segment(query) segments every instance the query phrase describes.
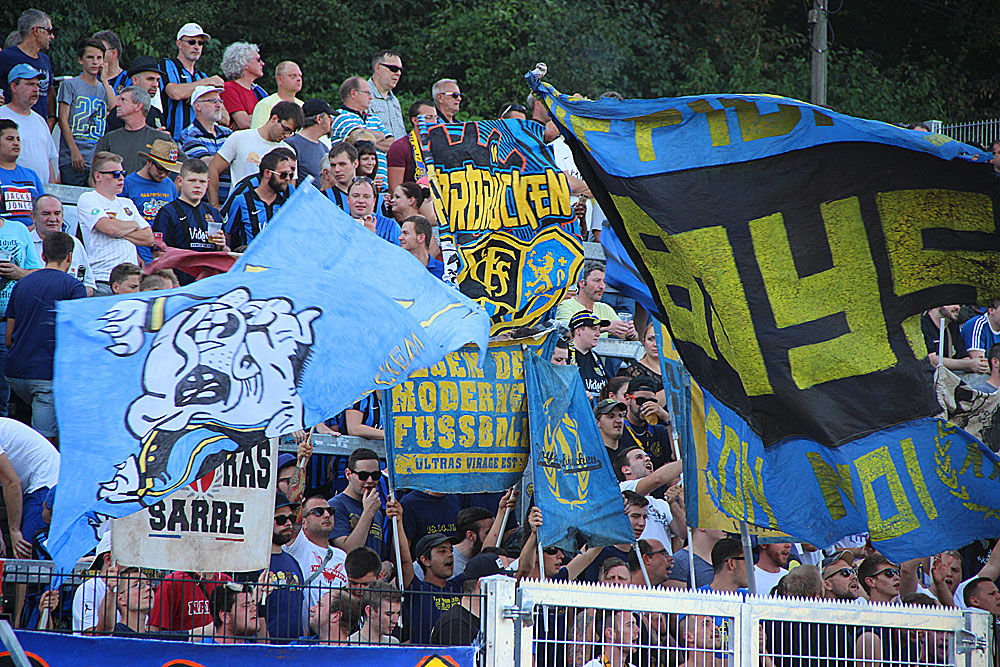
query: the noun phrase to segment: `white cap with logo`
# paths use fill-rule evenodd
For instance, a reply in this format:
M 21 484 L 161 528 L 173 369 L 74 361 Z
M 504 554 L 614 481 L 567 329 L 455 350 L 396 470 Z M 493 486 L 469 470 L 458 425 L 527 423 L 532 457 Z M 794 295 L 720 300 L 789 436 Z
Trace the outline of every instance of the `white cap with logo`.
M 184 25 L 177 33 L 177 39 L 179 40 L 185 37 L 203 36 L 207 39 L 211 38 L 202 28 L 199 24 L 191 22 Z

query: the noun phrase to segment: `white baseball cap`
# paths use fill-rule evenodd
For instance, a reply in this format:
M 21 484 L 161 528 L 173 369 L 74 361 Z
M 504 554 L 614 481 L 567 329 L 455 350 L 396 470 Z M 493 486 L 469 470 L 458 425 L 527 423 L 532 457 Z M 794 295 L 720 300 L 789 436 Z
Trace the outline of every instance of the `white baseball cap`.
M 206 86 L 197 86 L 191 95 L 189 103 L 194 104 L 199 98 L 205 94 L 218 91 L 219 92 L 224 91 L 224 88 L 204 85 Z
M 191 22 L 186 24 L 178 31 L 176 39 L 180 40 L 184 37 L 203 36 L 207 39 L 211 38 L 202 28 L 199 24 Z

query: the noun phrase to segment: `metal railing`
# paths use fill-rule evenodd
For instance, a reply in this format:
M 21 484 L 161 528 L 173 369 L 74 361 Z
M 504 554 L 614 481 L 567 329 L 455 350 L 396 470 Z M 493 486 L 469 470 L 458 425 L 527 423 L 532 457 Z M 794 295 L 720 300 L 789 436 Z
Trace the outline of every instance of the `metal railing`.
M 987 150 L 992 142 L 1000 138 L 1000 119 L 950 124 L 942 124 L 939 132 L 957 141 L 980 146 Z
M 828 665 L 848 667 L 917 666 L 986 667 L 993 664 L 992 618 L 986 612 L 943 607 L 856 604 L 820 599 L 743 597 L 739 595 L 543 581 L 522 581 L 519 587 L 501 577 L 481 581 L 487 593 L 487 625 L 485 658 L 487 667 L 509 666 L 524 667 L 581 667 L 589 661 L 644 667 L 685 664 L 708 667 L 817 667 Z

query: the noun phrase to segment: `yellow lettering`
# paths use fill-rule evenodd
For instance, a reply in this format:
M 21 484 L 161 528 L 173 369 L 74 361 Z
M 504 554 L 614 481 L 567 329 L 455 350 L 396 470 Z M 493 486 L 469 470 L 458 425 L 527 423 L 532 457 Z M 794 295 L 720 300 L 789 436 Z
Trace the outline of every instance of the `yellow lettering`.
M 476 383 L 469 381 L 459 381 L 460 401 L 459 410 L 469 412 L 477 412 L 476 389 Z
M 867 513 L 869 530 L 873 541 L 892 539 L 906 534 L 919 527 L 919 522 L 914 514 L 887 447 L 883 446 L 858 458 L 854 463 L 859 476 Z M 897 512 L 889 517 L 883 518 L 875 496 L 874 483 L 884 477 Z
M 713 147 L 730 145 L 728 122 L 725 110 L 713 108 L 707 100 L 702 99 L 693 101 L 688 104 L 689 108 L 696 113 L 704 114 L 708 123 L 711 142 Z
M 818 452 L 807 452 L 806 456 L 810 463 L 831 517 L 832 519 L 837 520 L 846 516 L 846 510 L 840 493 L 847 497 L 849 502 L 853 505 L 853 492 L 848 465 L 838 465 L 836 469 L 824 460 Z
M 492 449 L 495 445 L 493 437 L 493 425 L 491 416 L 487 415 L 478 415 L 478 447 Z
M 478 366 L 478 353 L 462 350 L 460 354 L 466 369 L 469 377 L 477 378 L 481 379 L 485 377 L 484 372 Z
M 572 215 L 570 202 L 571 191 L 567 176 L 564 172 L 553 169 L 548 169 L 545 173 L 547 186 L 550 197 L 550 201 L 551 213 L 560 216 L 568 216 Z
M 740 99 L 721 99 L 722 106 L 736 109 L 736 114 L 742 137 L 742 141 L 747 142 L 763 138 L 781 136 L 788 134 L 795 128 L 801 117 L 801 112 L 799 107 L 792 105 L 777 103 L 778 111 L 765 114 L 760 113 L 756 103 Z
M 719 484 L 718 493 L 721 507 L 726 510 L 734 516 L 743 516 L 743 508 L 737 498 L 729 490 L 730 486 L 728 482 L 728 461 L 731 455 L 735 456 L 734 471 L 736 479 L 733 487 L 739 489 L 741 485 L 740 476 L 742 472 L 742 468 L 739 462 L 741 454 L 739 437 L 731 427 L 725 425 L 724 430 L 725 436 L 719 457 Z
M 392 388 L 392 399 L 393 397 L 392 410 L 393 413 L 411 412 L 415 409 L 414 382 L 404 382 Z
M 647 115 L 624 119 L 634 123 L 636 147 L 640 161 L 650 161 L 656 158 L 652 140 L 652 131 L 659 128 L 679 124 L 682 119 L 681 113 L 676 109 L 668 109 L 655 112 Z
M 497 416 L 495 420 L 496 425 L 495 440 L 497 447 L 510 446 L 507 442 L 508 432 L 508 425 L 509 423 L 507 418 L 502 416 Z
M 449 449 L 455 444 L 454 423 L 454 416 L 445 414 L 440 417 L 437 426 L 439 434 L 438 441 L 438 445 L 444 449 Z
M 857 198 L 853 197 L 820 205 L 833 261 L 832 268 L 800 278 L 795 266 L 782 215 L 777 213 L 749 222 L 758 264 L 773 311 L 776 326 L 782 329 L 817 320 L 826 316 L 843 313 L 847 320 L 848 332 L 830 340 L 793 347 L 788 352 L 792 378 L 801 390 L 827 381 L 867 374 L 891 367 L 897 361 L 889 343 L 878 295 L 878 278 L 871 256 Z
M 439 377 L 446 377 L 448 372 L 447 367 L 445 361 L 441 361 L 436 364 L 430 368 L 430 372 L 432 376 Z
M 932 520 L 937 518 L 938 514 L 922 474 L 917 457 L 912 439 L 907 438 L 900 441 L 907 469 L 927 518 Z M 974 443 L 969 442 L 970 449 L 975 446 L 978 453 L 978 448 Z
M 479 400 L 480 410 L 487 412 L 494 412 L 493 389 L 493 385 L 487 382 L 479 382 L 477 385 Z
M 434 444 L 434 420 L 433 416 L 416 416 L 416 437 L 418 446 L 425 448 L 431 448 Z
M 610 121 L 583 117 L 575 115 L 569 115 L 569 123 L 565 123 L 565 111 L 560 107 L 555 107 L 556 116 L 566 125 L 572 125 L 573 133 L 588 149 L 592 149 L 586 133 L 591 132 L 609 133 L 610 129 Z
M 521 352 L 515 352 L 510 355 L 511 371 L 510 379 L 517 380 L 523 380 L 523 358 Z
M 394 441 L 397 443 L 402 443 L 408 438 L 408 429 L 412 429 L 413 425 L 413 419 L 411 416 L 395 415 L 392 417 Z
M 510 352 L 504 352 L 496 351 L 491 353 L 493 357 L 496 368 L 496 380 L 506 380 L 510 378 Z
M 504 413 L 508 412 L 508 403 L 510 387 L 507 383 L 498 383 L 496 386 L 496 412 Z
M 439 392 L 439 403 L 441 411 L 453 411 L 457 409 L 458 405 L 458 388 L 455 382 L 447 381 L 441 381 L 438 386 Z
M 459 362 L 459 355 L 455 352 L 454 352 L 446 355 L 445 360 L 451 377 L 460 378 L 467 377 L 464 369 Z
M 437 397 L 436 386 L 434 382 L 421 382 L 417 389 L 417 396 L 421 411 L 426 412 L 434 412 L 437 408 Z
M 473 446 L 476 437 L 475 430 L 475 418 L 471 415 L 466 414 L 458 416 L 458 424 L 461 434 L 459 441 L 459 445 L 464 448 L 468 448 Z

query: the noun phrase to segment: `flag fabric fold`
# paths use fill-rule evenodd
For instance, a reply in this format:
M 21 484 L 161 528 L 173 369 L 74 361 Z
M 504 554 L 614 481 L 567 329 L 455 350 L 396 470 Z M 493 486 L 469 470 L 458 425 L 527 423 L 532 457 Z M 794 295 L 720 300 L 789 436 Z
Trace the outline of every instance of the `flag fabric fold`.
M 544 519 L 539 531 L 539 541 L 545 547 L 553 546 L 572 551 L 578 550 L 578 539 L 589 547 L 632 543 L 636 539 L 625 513 L 619 486 L 595 422 L 577 367 L 554 365 L 535 354 L 525 353 L 525 383 L 527 391 L 535 505 L 541 509 Z
M 58 305 L 54 383 L 63 465 L 48 547 L 61 570 L 66 571 L 97 542 L 97 527 L 108 518 L 124 516 L 154 504 L 218 466 L 231 453 L 315 424 L 343 410 L 367 392 L 393 386 L 413 371 L 431 366 L 469 341 L 485 350 L 489 316 L 473 302 L 435 278 L 408 253 L 380 239 L 348 217 L 310 185 L 299 189 L 230 271 L 172 290 L 63 302 Z
M 1000 297 L 1000 233 L 997 228 L 998 191 L 987 153 L 937 134 L 907 130 L 772 95 L 721 94 L 649 100 L 590 100 L 565 96 L 529 73 L 529 82 L 563 133 L 584 176 L 628 258 L 619 279 L 644 286 L 682 361 L 704 394 L 704 413 L 691 415 L 697 438 L 701 424 L 708 449 L 708 471 L 718 483 L 712 498 L 731 516 L 783 531 L 822 547 L 845 535 L 868 531 L 879 549 L 892 557 L 924 555 L 1000 532 L 1000 473 L 979 473 L 972 463 L 994 467 L 995 456 L 971 435 L 942 420 L 921 329 L 922 312 L 945 303 L 981 303 Z M 949 458 L 973 448 L 969 465 L 953 465 Z

